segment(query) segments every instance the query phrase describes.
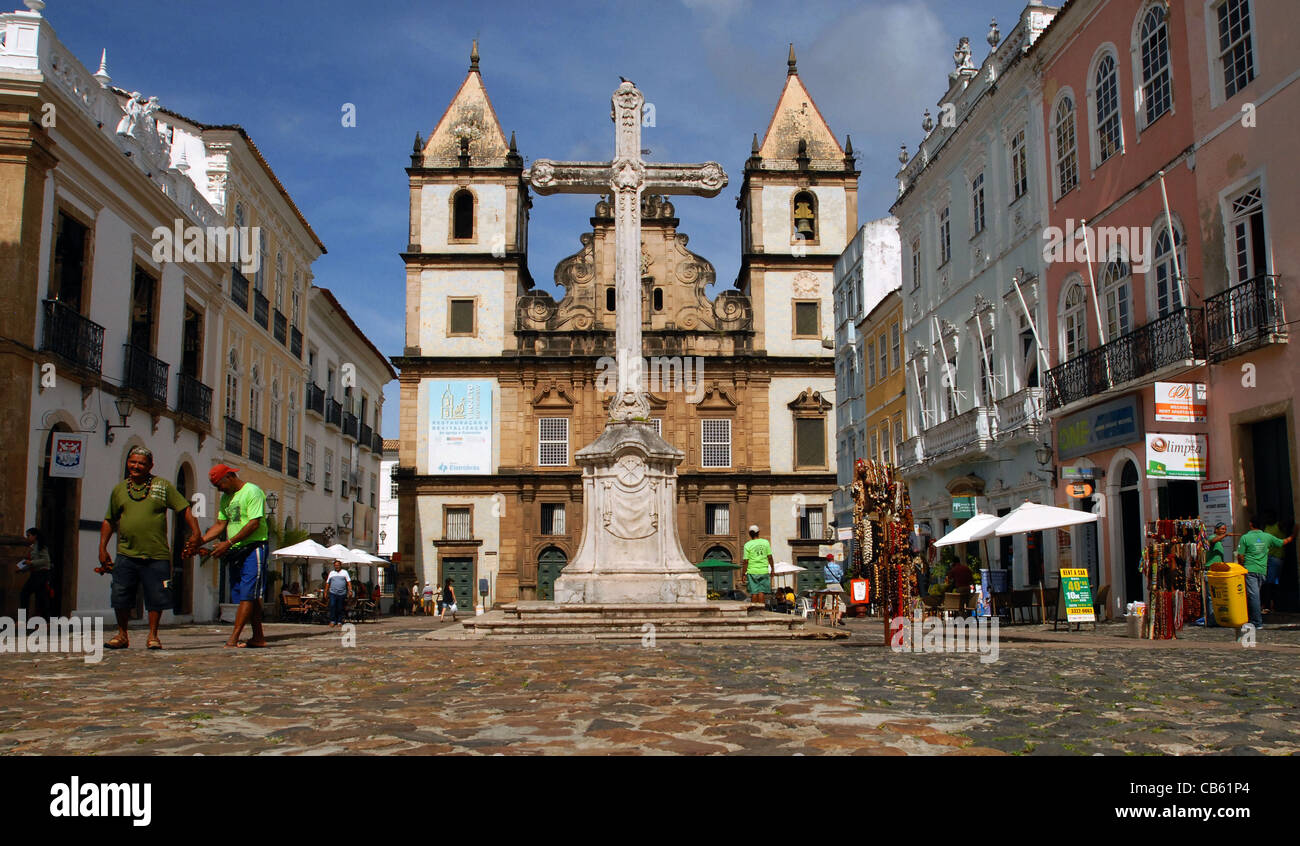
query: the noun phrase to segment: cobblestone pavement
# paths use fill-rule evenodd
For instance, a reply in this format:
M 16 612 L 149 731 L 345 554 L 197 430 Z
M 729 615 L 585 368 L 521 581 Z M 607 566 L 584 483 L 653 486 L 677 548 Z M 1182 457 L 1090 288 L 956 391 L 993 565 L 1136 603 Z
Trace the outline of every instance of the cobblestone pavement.
M 1180 641 L 1154 644 L 1122 638 L 1119 624 L 1067 635 L 1039 626 L 1003 627 L 999 660 L 984 665 L 972 654 L 896 654 L 880 646 L 880 622 L 852 621 L 854 637 L 846 642 L 755 642 L 565 645 L 422 641 L 438 623 L 422 618 L 401 618 L 357 626 L 355 648 L 341 648 L 339 635 L 321 627 L 291 624 L 268 625 L 269 650 L 223 650 L 228 627 L 201 625 L 164 630 L 165 651 L 145 652 L 142 632 L 133 632 L 131 650 L 107 653 L 98 665 L 67 655 L 0 654 L 0 754 L 595 754 L 1124 754 L 1200 753 L 1297 754 L 1300 746 L 1300 629 L 1270 626 L 1254 649 L 1239 648 L 1225 630 L 1196 630 Z

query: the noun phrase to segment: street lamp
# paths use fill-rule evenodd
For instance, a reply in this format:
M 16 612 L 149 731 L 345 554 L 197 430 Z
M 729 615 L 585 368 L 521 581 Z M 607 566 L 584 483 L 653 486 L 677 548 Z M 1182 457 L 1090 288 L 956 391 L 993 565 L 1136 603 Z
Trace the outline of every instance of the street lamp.
M 1053 454 L 1053 450 L 1050 444 L 1042 443 L 1035 450 L 1035 457 L 1040 465 L 1046 467 L 1052 462 Z
M 381 544 L 385 543 L 387 534 L 385 530 L 380 530 L 379 537 Z
M 110 445 L 114 440 L 113 429 L 128 427 L 127 420 L 133 410 L 133 401 L 124 395 L 115 400 L 114 404 L 121 421 L 120 425 L 110 424 L 105 417 L 106 430 L 105 431 L 105 441 L 106 445 Z
M 279 497 L 276 493 L 272 492 L 266 495 L 266 503 L 269 516 L 274 517 L 279 500 Z

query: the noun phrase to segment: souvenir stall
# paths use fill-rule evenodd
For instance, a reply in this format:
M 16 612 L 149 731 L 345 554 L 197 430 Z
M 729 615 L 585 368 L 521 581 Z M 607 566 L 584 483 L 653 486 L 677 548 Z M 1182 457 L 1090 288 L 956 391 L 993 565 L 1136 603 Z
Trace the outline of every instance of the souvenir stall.
M 860 459 L 855 462 L 854 482 L 852 486 L 854 546 L 848 573 L 853 580 L 866 580 L 870 607 L 886 621 L 899 616 L 910 616 L 916 596 L 916 569 L 909 538 L 913 524 L 913 517 L 906 483 L 895 479 L 892 465 Z
M 1201 590 L 1209 545 L 1204 523 L 1198 519 L 1186 520 L 1158 520 L 1147 524 L 1142 566 L 1148 600 L 1147 611 L 1141 634 L 1148 639 L 1171 639 L 1188 622 L 1205 615 L 1205 599 Z

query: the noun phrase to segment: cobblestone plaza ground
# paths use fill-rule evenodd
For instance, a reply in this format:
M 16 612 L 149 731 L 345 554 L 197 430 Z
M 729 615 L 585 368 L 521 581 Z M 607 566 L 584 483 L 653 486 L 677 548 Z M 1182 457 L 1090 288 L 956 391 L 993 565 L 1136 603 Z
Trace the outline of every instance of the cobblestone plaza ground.
M 572 645 L 428 641 L 420 638 L 440 624 L 425 618 L 392 618 L 356 627 L 356 647 L 343 648 L 338 633 L 315 625 L 271 624 L 266 650 L 222 649 L 229 628 L 203 625 L 164 630 L 165 651 L 144 651 L 144 631 L 133 631 L 131 650 L 107 653 L 97 665 L 69 655 L 0 654 L 0 754 L 539 754 L 747 754 L 1130 755 L 1211 753 L 1289 755 L 1300 750 L 1300 628 L 1284 625 L 1265 628 L 1255 648 L 1240 648 L 1225 629 L 1191 630 L 1177 642 L 1150 643 L 1121 637 L 1122 625 L 1103 625 L 1098 632 L 1054 633 L 1041 626 L 1002 627 L 999 660 L 984 665 L 974 654 L 896 654 L 881 646 L 879 621 L 851 621 L 853 637 L 843 642 L 744 642 Z

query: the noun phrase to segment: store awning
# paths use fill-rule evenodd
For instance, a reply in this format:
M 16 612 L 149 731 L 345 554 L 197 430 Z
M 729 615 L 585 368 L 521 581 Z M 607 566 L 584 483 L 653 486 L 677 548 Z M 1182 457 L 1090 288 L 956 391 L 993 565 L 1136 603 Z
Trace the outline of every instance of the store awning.
M 993 536 L 995 529 L 1003 518 L 988 514 L 976 514 L 961 525 L 934 542 L 934 546 L 949 546 L 979 540 Z

